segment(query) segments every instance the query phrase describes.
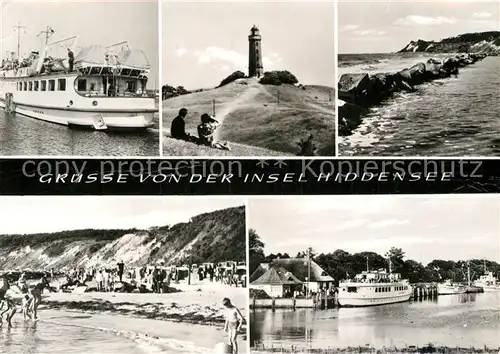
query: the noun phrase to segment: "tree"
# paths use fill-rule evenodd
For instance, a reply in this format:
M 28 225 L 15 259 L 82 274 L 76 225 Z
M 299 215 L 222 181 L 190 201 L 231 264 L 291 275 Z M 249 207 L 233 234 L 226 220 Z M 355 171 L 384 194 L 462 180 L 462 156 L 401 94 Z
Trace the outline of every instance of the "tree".
M 385 256 L 391 263 L 392 267 L 392 271 L 396 273 L 402 273 L 403 269 L 404 261 L 403 259 L 405 255 L 401 248 L 391 247 L 391 248 L 385 255 Z
M 248 245 L 249 251 L 250 267 L 249 265 L 250 274 L 252 274 L 255 270 L 265 258 L 264 249 L 265 244 L 261 240 L 259 236 L 254 229 L 249 229 L 249 243 Z

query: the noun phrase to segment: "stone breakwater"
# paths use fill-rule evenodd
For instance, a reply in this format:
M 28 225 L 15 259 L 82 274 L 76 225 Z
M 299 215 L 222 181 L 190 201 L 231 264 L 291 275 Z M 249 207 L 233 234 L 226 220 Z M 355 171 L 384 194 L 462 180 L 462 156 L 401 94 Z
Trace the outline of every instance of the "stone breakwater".
M 346 73 L 341 76 L 338 83 L 338 129 L 340 137 L 349 135 L 361 124 L 363 112 L 369 108 L 377 105 L 397 92 L 415 92 L 415 86 L 435 80 L 447 78 L 453 75 L 458 75 L 459 69 L 473 64 L 485 58 L 487 54 L 460 54 L 453 57 L 449 57 L 442 60 L 429 59 L 426 63 L 420 62 L 409 68 L 404 69 L 398 72 L 386 73 L 380 73 L 372 75 L 365 73 Z

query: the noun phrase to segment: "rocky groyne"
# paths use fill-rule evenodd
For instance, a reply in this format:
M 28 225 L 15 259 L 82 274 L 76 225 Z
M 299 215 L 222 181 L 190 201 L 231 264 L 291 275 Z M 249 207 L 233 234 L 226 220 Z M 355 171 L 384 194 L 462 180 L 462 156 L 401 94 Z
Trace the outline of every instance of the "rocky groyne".
M 447 78 L 453 75 L 458 75 L 459 69 L 473 64 L 485 58 L 487 54 L 458 54 L 458 55 L 440 60 L 430 59 L 425 63 L 421 62 L 398 72 L 382 73 L 371 75 L 367 73 L 346 73 L 341 76 L 338 83 L 338 121 L 339 135 L 343 136 L 349 135 L 361 124 L 363 113 L 368 109 L 379 104 L 383 101 L 391 97 L 395 92 L 414 92 L 416 86 L 435 80 Z

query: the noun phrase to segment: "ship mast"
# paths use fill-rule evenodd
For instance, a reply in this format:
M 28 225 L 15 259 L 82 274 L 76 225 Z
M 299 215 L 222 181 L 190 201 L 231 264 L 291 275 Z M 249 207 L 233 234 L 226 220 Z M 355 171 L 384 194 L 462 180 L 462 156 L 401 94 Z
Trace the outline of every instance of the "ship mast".
M 45 45 L 49 44 L 48 43 L 48 39 L 56 32 L 51 28 L 53 27 L 47 26 L 45 31 L 41 31 L 38 35 L 39 36 L 43 34 L 45 35 Z
M 26 29 L 26 27 L 21 25 L 19 21 L 17 26 L 14 26 L 14 28 L 17 32 L 17 56 L 19 59 L 20 55 L 20 43 L 21 29 Z

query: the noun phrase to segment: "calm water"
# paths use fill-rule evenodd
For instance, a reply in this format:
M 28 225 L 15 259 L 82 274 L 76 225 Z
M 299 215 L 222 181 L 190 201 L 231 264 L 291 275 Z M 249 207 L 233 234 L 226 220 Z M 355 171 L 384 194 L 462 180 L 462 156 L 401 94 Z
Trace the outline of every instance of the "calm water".
M 73 353 L 77 354 L 86 353 L 117 353 L 144 354 L 132 340 L 102 331 L 92 329 L 78 326 L 59 325 L 51 322 L 53 319 L 57 319 L 67 321 L 69 317 L 61 316 L 52 316 L 46 321 L 35 322 L 29 321 L 24 321 L 21 317 L 16 315 L 13 320 L 13 327 L 9 329 L 5 324 L 0 330 L 0 353 Z
M 159 138 L 158 121 L 156 120 L 155 127 L 145 132 L 131 134 L 107 133 L 92 131 L 85 131 L 73 130 L 66 127 L 18 115 L 6 115 L 4 111 L 0 109 L 0 155 L 4 156 L 21 155 L 25 156 L 46 155 L 87 156 L 159 156 Z
M 251 317 L 251 340 L 261 342 L 267 347 L 284 347 L 289 348 L 293 345 L 302 348 L 341 348 L 351 346 L 363 346 L 367 344 L 379 348 L 385 346 L 425 345 L 429 344 L 467 347 L 471 346 L 496 348 L 500 347 L 500 292 L 493 293 L 440 296 L 437 300 L 395 304 L 364 308 L 345 308 L 330 310 L 316 310 L 306 309 L 294 311 L 290 310 L 258 310 Z
M 430 156 L 500 156 L 500 122 L 498 118 L 500 113 L 500 57 L 488 57 L 472 66 L 460 69 L 459 77 L 439 80 L 419 86 L 416 93 L 398 93 L 380 106 L 371 109 L 365 116 L 362 125 L 349 137 L 340 137 L 339 150 L 341 155 Z M 444 55 L 424 55 L 407 54 L 394 56 L 384 55 L 344 55 L 339 58 L 339 74 L 350 72 L 365 72 L 372 73 L 397 71 L 420 62 L 424 62 L 430 57 L 438 59 Z
M 25 321 L 21 315 L 15 314 L 13 321 L 13 327 L 9 329 L 5 324 L 0 330 L 0 354 L 21 353 L 61 354 L 72 353 L 78 354 L 85 353 L 155 354 L 202 353 L 211 352 L 218 342 L 222 342 L 225 335 L 221 329 L 210 326 L 203 326 L 133 318 L 118 315 L 100 314 L 87 314 L 67 311 L 41 310 L 39 314 L 41 319 L 35 323 L 29 320 Z

